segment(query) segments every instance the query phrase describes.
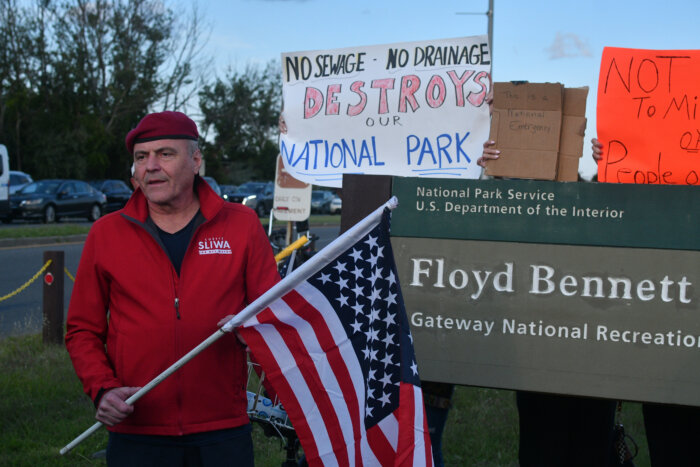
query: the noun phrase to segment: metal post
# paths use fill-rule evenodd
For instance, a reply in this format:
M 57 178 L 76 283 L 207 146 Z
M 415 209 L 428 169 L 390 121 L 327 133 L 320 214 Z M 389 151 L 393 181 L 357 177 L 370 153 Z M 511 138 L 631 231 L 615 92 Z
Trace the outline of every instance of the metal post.
M 456 15 L 480 15 L 484 14 L 487 16 L 488 24 L 488 38 L 491 57 L 490 58 L 492 74 L 493 74 L 493 51 L 494 45 L 493 43 L 494 39 L 493 35 L 494 23 L 494 0 L 489 0 L 488 5 L 488 10 L 486 13 L 468 12 L 457 12 Z
M 491 56 L 491 69 L 493 74 L 493 51 L 494 47 L 493 38 L 494 16 L 494 0 L 489 0 L 489 5 L 487 13 L 488 21 L 488 32 L 489 44 Z
M 369 214 L 388 199 L 391 195 L 392 177 L 383 175 L 370 175 L 343 174 L 343 204 L 341 214 L 341 223 L 340 234 L 346 231 Z
M 52 261 L 50 265 L 45 272 L 43 278 L 43 326 L 42 330 L 43 340 L 44 344 L 63 344 L 64 292 L 64 251 L 45 251 L 43 257 L 43 264 L 50 260 Z

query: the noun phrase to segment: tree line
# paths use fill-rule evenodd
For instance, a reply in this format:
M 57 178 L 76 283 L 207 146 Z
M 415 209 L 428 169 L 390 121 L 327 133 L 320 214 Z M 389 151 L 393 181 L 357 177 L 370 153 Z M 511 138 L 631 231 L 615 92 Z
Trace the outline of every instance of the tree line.
M 204 53 L 209 28 L 204 17 L 194 5 L 186 13 L 176 13 L 166 0 L 67 0 L 63 2 L 48 0 L 0 0 L 0 142 L 9 148 L 11 169 L 27 171 L 36 179 L 55 177 L 87 179 L 112 178 L 127 180 L 132 161 L 124 146 L 124 136 L 143 116 L 152 111 L 177 110 L 187 113 L 198 123 L 207 173 L 223 183 L 239 183 L 251 179 L 273 179 L 277 152 L 276 135 L 281 103 L 281 82 L 278 64 L 272 62 L 263 67 L 250 65 L 240 72 L 230 68 L 222 78 L 213 74 L 213 58 Z

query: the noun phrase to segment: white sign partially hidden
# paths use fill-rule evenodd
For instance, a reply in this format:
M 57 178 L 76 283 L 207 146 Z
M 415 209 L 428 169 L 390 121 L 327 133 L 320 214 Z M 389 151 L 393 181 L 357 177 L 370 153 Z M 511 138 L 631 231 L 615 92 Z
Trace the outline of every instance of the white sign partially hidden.
M 479 178 L 482 169 L 476 165 L 489 134 L 489 113 L 486 97 L 491 85 L 490 72 L 491 54 L 486 35 L 463 38 L 282 54 L 284 117 L 289 131 L 281 136 L 280 149 L 285 168 L 297 179 L 318 185 L 340 187 L 343 173 L 442 178 Z
M 283 221 L 303 221 L 309 218 L 310 213 L 311 193 L 312 188 L 311 184 L 299 181 L 292 176 L 285 168 L 282 162 L 282 158 L 278 154 L 276 166 L 275 184 L 273 206 L 274 217 L 278 220 Z

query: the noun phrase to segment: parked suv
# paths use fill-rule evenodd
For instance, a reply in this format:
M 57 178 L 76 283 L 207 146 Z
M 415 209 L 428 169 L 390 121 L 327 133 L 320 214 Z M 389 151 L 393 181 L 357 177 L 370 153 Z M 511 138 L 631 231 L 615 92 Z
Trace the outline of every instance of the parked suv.
M 331 201 L 335 195 L 331 191 L 321 190 L 313 190 L 311 200 L 311 213 L 329 214 Z
M 235 185 L 223 184 L 225 185 L 220 185 L 220 186 L 222 193 L 222 197 L 224 200 L 229 201 L 230 196 L 234 194 L 238 191 L 238 187 Z
M 332 199 L 330 204 L 329 209 L 330 214 L 337 214 L 341 213 L 342 207 L 342 201 L 340 197 L 336 195 Z
M 109 179 L 107 180 L 97 180 L 89 182 L 91 186 L 105 194 L 107 201 L 104 212 L 106 213 L 115 211 L 124 207 L 128 201 L 132 194 L 132 191 L 124 181 L 116 179 Z
M 263 217 L 270 213 L 272 209 L 273 202 L 274 184 L 271 182 L 246 182 L 238 187 L 238 191 L 229 195 L 228 201 L 233 202 L 240 203 L 255 210 L 259 217 Z

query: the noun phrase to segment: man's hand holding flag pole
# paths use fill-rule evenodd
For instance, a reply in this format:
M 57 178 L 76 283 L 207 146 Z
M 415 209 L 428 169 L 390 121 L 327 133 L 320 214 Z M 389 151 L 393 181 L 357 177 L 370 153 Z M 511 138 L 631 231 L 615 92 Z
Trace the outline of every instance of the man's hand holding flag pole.
M 394 197 L 295 270 L 251 304 L 234 316 L 220 329 L 125 401 L 131 405 L 203 350 L 228 332 L 238 329 L 280 397 L 296 430 L 309 465 L 432 465 L 432 457 L 415 356 L 389 240 L 389 211 L 399 205 Z M 102 426 L 99 421 L 60 451 L 64 454 Z

